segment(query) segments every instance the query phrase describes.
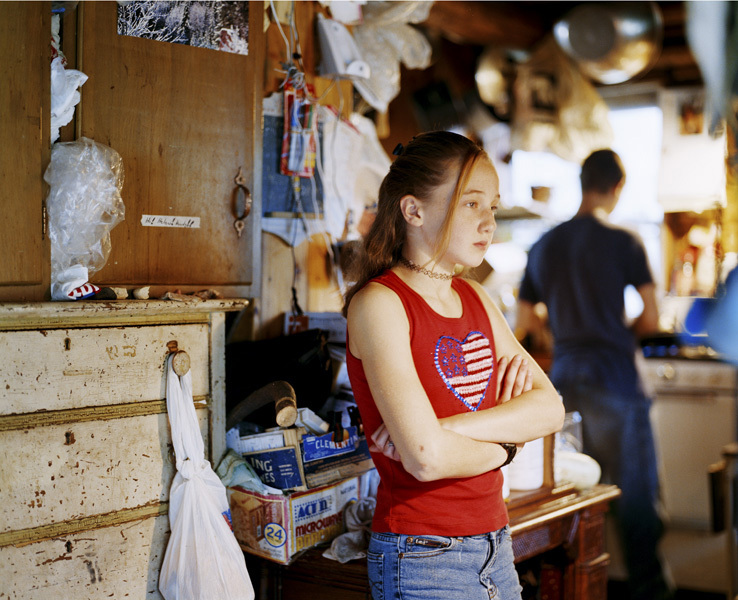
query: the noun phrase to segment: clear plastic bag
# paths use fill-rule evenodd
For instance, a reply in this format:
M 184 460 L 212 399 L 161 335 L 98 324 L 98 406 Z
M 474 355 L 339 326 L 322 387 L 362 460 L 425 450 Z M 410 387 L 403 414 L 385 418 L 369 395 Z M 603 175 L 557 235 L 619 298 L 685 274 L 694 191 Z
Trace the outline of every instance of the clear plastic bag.
M 48 230 L 51 246 L 51 295 L 53 300 L 74 300 L 72 290 L 85 283 L 91 276 L 105 265 L 111 250 L 110 235 L 112 228 L 124 219 L 125 209 L 121 194 L 123 183 L 123 168 L 121 156 L 113 149 L 86 138 L 81 138 L 77 141 L 54 144 L 51 151 L 51 160 L 43 178 L 51 186 L 47 198 Z
M 423 69 L 430 65 L 432 50 L 429 42 L 421 32 L 412 27 L 409 23 L 421 23 L 427 19 L 432 3 L 419 1 L 405 2 L 374 2 L 364 6 L 364 19 L 362 23 L 354 27 L 353 35 L 362 59 L 369 64 L 371 74 L 368 79 L 355 79 L 354 85 L 369 105 L 380 112 L 386 112 L 390 102 L 400 93 L 400 61 L 409 69 Z

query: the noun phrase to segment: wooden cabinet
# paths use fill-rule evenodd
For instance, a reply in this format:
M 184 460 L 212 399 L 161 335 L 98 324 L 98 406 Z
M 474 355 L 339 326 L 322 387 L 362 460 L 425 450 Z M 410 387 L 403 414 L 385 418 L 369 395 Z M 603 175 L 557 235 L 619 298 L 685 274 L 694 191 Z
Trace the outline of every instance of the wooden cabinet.
M 0 221 L 0 299 L 33 300 L 42 299 L 49 286 L 49 245 L 43 231 L 43 207 L 46 190 L 43 173 L 49 161 L 50 125 L 50 74 L 49 45 L 51 26 L 51 2 L 0 2 L 0 113 L 4 116 L 0 130 L 0 181 L 3 191 L 3 217 Z
M 225 450 L 225 311 L 244 309 L 245 301 L 207 301 L 185 306 L 162 302 L 0 304 L 0 435 L 0 496 L 4 508 L 0 532 L 0 598 L 36 599 L 127 597 L 159 599 L 158 576 L 169 533 L 168 496 L 175 469 L 166 405 L 165 360 L 172 340 L 190 356 L 193 393 L 207 455 L 214 467 Z
M 150 285 L 154 294 L 169 290 L 195 291 L 205 288 L 219 289 L 225 297 L 251 297 L 259 295 L 261 272 L 261 109 L 265 48 L 262 2 L 238 3 L 249 11 L 248 55 L 121 35 L 117 34 L 117 2 L 84 2 L 64 12 L 62 48 L 70 48 L 70 68 L 79 69 L 89 77 L 80 90 L 82 99 L 76 110 L 75 138 L 86 137 L 113 148 L 121 155 L 124 169 L 123 199 L 126 219 L 111 231 L 111 253 L 105 266 L 90 278 L 97 284 L 133 287 Z M 6 191 L 5 216 L 0 225 L 0 250 L 5 258 L 0 265 L 0 300 L 47 300 L 50 280 L 49 245 L 44 235 L 43 206 L 48 189 L 42 178 L 50 159 L 50 60 L 51 2 L 2 2 L 1 6 L 0 105 L 4 115 L 11 115 L 0 130 L 0 142 L 5 150 L 0 159 L 0 178 Z M 200 221 L 197 227 L 149 226 L 147 217 L 180 217 Z M 244 214 L 247 197 L 235 180 L 240 171 L 253 203 L 240 237 L 234 225 L 236 217 Z
M 126 178 L 122 194 L 127 218 L 111 232 L 112 252 L 107 264 L 93 279 L 111 284 L 217 287 L 232 286 L 244 288 L 239 295 L 247 296 L 255 275 L 254 265 L 260 242 L 259 230 L 260 194 L 256 184 L 260 183 L 261 105 L 264 49 L 262 2 L 242 3 L 249 11 L 249 55 L 244 55 L 117 34 L 117 3 L 91 2 L 82 4 L 80 69 L 91 77 L 82 89 L 80 134 L 112 147 L 122 155 Z M 242 214 L 244 201 L 234 180 L 241 169 L 254 201 L 240 238 L 234 226 L 235 214 Z M 147 216 L 199 218 L 200 228 L 149 227 L 141 222 Z

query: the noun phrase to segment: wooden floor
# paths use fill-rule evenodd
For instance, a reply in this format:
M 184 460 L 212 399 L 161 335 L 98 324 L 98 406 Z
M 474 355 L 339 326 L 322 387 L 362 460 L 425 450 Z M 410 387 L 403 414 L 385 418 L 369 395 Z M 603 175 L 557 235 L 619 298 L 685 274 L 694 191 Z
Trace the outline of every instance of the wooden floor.
M 682 589 L 678 589 L 674 600 L 727 600 L 726 595 Z M 610 581 L 608 585 L 608 600 L 628 600 L 627 592 L 625 587 L 625 583 L 616 581 Z
M 685 590 L 678 590 L 676 595 L 675 600 L 726 600 L 726 595 L 722 594 L 718 594 L 695 591 Z

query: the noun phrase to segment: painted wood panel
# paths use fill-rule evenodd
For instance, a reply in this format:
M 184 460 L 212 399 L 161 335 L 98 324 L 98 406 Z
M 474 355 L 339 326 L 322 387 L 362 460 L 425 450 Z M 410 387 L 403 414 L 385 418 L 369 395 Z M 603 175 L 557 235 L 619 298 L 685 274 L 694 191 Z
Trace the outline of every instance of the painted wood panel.
M 168 500 L 170 485 L 176 471 L 167 414 L 69 424 L 0 432 L 0 495 L 3 499 L 3 517 L 0 521 L 0 533 L 98 515 Z M 197 410 L 205 447 L 209 447 L 208 410 Z
M 164 368 L 168 341 L 176 340 L 180 350 L 186 351 L 190 357 L 194 396 L 206 396 L 209 392 L 210 336 L 208 326 L 195 324 L 179 326 L 117 327 L 0 332 L 0 386 L 3 401 L 0 405 L 0 415 L 58 410 L 92 406 L 104 406 L 165 398 L 166 373 Z
M 168 516 L 160 516 L 38 542 L 20 547 L 9 546 L 0 549 L 0 599 L 29 600 L 97 600 L 104 598 L 161 600 L 162 596 L 158 593 L 158 576 L 169 536 Z

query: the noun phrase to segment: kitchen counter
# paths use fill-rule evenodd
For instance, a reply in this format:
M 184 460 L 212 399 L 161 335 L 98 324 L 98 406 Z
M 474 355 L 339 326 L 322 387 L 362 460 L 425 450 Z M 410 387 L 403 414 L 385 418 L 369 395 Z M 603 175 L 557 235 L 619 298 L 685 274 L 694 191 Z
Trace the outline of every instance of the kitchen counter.
M 652 399 L 651 418 L 658 462 L 662 505 L 665 517 L 666 530 L 661 550 L 679 588 L 698 589 L 720 594 L 727 592 L 728 568 L 725 559 L 725 535 L 713 533 L 712 499 L 710 485 L 710 467 L 721 460 L 724 446 L 738 439 L 738 367 L 714 357 L 694 354 L 686 356 L 645 358 L 640 362 L 645 386 Z

